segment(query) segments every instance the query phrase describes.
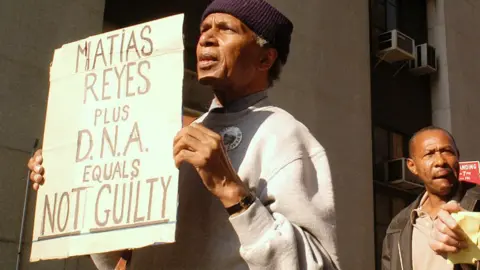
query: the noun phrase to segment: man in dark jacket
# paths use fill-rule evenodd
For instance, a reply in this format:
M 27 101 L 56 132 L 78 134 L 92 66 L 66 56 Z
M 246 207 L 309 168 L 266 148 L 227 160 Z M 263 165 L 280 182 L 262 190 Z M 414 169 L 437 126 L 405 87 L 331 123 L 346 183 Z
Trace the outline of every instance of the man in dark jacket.
M 453 137 L 448 131 L 437 127 L 427 127 L 414 134 L 409 143 L 410 157 L 407 162 L 409 170 L 423 181 L 426 190 L 413 203 L 399 213 L 389 225 L 383 245 L 382 258 L 382 270 L 442 270 L 475 269 L 474 265 L 449 265 L 446 260 L 448 253 L 459 251 L 467 246 L 465 240 L 456 223 L 450 214 L 459 211 L 474 211 L 480 194 L 480 190 L 474 186 L 464 183 L 460 183 L 458 179 L 459 169 L 459 153 Z

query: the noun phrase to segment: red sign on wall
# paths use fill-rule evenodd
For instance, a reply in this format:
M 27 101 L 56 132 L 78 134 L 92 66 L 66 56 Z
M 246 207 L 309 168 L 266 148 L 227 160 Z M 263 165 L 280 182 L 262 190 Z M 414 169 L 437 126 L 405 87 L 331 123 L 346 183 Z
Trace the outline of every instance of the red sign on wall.
M 464 181 L 474 183 L 478 185 L 480 185 L 480 162 L 478 161 L 467 161 L 465 162 L 460 162 L 460 166 L 459 179 L 460 181 Z

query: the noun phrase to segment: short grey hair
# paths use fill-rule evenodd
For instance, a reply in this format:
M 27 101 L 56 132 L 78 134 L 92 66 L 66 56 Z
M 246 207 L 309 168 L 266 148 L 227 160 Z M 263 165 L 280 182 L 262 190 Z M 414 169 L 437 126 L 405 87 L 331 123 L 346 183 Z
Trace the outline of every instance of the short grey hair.
M 258 35 L 255 36 L 256 42 L 259 46 L 263 48 L 263 47 L 269 42 L 265 40 L 265 39 Z
M 279 58 L 277 56 L 277 58 L 270 69 L 268 73 L 268 77 L 269 87 L 273 86 L 274 82 L 274 81 L 278 80 L 283 67 L 283 65 Z M 257 44 L 262 48 L 268 48 L 269 44 L 267 40 L 266 40 L 262 37 L 258 35 L 255 35 L 255 39 Z

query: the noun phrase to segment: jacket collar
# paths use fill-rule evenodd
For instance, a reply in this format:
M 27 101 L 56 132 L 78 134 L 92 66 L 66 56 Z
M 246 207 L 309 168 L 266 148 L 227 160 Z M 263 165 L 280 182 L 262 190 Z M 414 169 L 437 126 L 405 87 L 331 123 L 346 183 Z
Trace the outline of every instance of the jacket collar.
M 414 209 L 417 209 L 420 205 L 421 200 L 423 197 L 425 193 L 425 191 L 423 191 L 417 198 L 417 199 L 408 206 L 403 211 L 402 209 L 402 214 L 400 219 L 397 219 L 397 223 L 391 224 L 389 230 L 394 231 L 403 230 L 406 226 L 410 224 L 410 215 Z

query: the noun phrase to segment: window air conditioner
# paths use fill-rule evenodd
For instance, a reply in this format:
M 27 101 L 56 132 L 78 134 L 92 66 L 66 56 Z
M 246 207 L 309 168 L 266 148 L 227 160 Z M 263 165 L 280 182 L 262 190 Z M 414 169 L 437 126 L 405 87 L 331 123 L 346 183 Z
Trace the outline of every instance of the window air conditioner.
M 384 61 L 391 63 L 401 61 L 407 61 L 415 59 L 414 54 L 415 43 L 413 39 L 402 33 L 397 30 L 391 30 L 383 33 L 378 36 L 378 48 L 377 57 L 381 58 Z
M 385 180 L 388 184 L 393 185 L 401 189 L 406 190 L 410 190 L 414 189 L 423 188 L 423 183 L 412 173 L 410 171 L 407 166 L 407 158 L 400 158 L 398 159 L 390 160 L 385 163 Z
M 432 73 L 437 70 L 437 62 L 436 51 L 434 47 L 425 43 L 416 46 L 415 55 L 415 59 L 410 61 L 410 70 L 413 74 L 418 75 L 422 75 Z

